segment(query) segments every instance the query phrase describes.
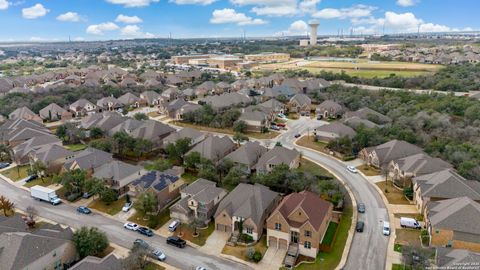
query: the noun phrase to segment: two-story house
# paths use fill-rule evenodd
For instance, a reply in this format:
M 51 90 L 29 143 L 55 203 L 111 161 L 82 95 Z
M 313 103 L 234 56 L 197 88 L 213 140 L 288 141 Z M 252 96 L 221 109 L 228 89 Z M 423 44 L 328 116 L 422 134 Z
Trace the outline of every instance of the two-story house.
M 259 158 L 257 163 L 254 168 L 257 173 L 267 173 L 273 170 L 273 168 L 279 165 L 287 165 L 290 169 L 294 169 L 299 167 L 300 161 L 300 153 L 295 149 L 288 149 L 284 147 L 280 146 L 276 146 L 265 153 Z
M 113 189 L 117 191 L 120 196 L 128 192 L 130 184 L 141 176 L 147 173 L 142 167 L 133 165 L 118 160 L 114 160 L 110 162 L 102 165 L 94 170 L 93 177 L 104 180 L 107 185 Z

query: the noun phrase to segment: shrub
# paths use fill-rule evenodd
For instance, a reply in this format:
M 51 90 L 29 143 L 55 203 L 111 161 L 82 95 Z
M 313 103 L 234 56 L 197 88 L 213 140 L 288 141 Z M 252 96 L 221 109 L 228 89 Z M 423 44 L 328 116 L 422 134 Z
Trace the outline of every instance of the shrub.
M 240 239 L 241 241 L 246 243 L 250 243 L 254 241 L 253 237 L 247 234 L 241 234 Z
M 148 221 L 147 226 L 152 229 L 153 229 L 157 228 L 159 224 L 159 220 L 157 216 L 153 215 L 152 217 L 151 215 Z
M 413 189 L 411 186 L 409 187 L 404 188 L 403 192 L 406 197 L 410 200 L 414 199 L 413 198 Z
M 257 263 L 261 261 L 263 256 L 261 253 L 262 252 L 256 251 L 255 251 L 253 255 L 252 260 Z
M 81 194 L 79 193 L 72 193 L 68 195 L 67 194 L 66 199 L 70 202 L 72 202 L 76 200 L 80 197 L 81 197 Z

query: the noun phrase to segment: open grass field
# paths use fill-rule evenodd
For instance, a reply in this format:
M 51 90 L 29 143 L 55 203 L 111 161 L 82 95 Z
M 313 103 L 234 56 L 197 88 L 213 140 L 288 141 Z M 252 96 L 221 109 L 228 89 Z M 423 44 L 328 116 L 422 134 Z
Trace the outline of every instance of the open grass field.
M 307 70 L 315 74 L 323 70 L 324 71 L 339 72 L 343 71 L 352 76 L 365 77 L 363 78 L 386 77 L 393 73 L 398 76 L 409 77 L 433 73 L 443 66 L 439 65 L 391 61 L 370 61 L 366 59 L 359 59 L 355 62 L 320 61 L 312 61 L 296 59 L 291 61 L 283 63 L 278 63 L 261 65 L 257 67 L 257 70 L 262 71 L 278 71 L 299 69 L 300 70 Z

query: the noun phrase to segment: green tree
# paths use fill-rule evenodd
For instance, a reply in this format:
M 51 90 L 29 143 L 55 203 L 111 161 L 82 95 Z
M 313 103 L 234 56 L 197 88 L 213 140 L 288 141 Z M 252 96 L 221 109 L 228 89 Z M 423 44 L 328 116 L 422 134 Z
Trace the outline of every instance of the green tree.
M 82 227 L 73 234 L 73 241 L 80 258 L 83 258 L 89 256 L 96 256 L 102 253 L 109 245 L 109 241 L 105 233 L 101 231 L 95 227 Z
M 113 202 L 117 200 L 118 200 L 118 193 L 116 190 L 109 188 L 103 188 L 100 192 L 100 199 L 108 205 Z
M 134 208 L 139 212 L 143 214 L 143 215 L 155 212 L 158 210 L 158 200 L 156 196 L 153 193 L 149 192 L 145 192 L 140 195 L 137 200 L 134 204 Z
M 153 164 L 149 165 L 148 168 L 150 170 L 164 171 L 171 168 L 173 166 L 171 161 L 166 159 L 160 158 L 153 162 Z
M 147 120 L 150 118 L 144 113 L 135 113 L 133 116 L 133 118 L 140 121 Z
M 174 143 L 170 143 L 167 145 L 165 150 L 168 155 L 170 159 L 177 161 L 179 164 L 183 163 L 183 159 L 186 152 L 187 153 L 190 148 L 191 142 L 191 138 L 183 138 L 178 140 Z
M 10 151 L 8 147 L 9 146 L 3 145 L 5 144 L 0 144 L 0 162 L 10 162 L 12 161 Z
M 62 184 L 68 194 L 81 194 L 86 191 L 83 190 L 83 189 L 85 185 L 85 182 L 87 178 L 86 172 L 84 170 L 76 169 L 75 169 L 53 177 L 54 182 Z
M 90 129 L 90 138 L 95 139 L 96 139 L 100 138 L 104 136 L 104 134 L 103 130 L 97 127 L 93 127 L 95 128 Z
M 191 153 L 185 157 L 185 161 L 184 162 L 187 169 L 193 170 L 197 169 L 198 164 L 200 164 L 201 158 L 200 154 L 197 152 L 193 152 Z
M 3 210 L 4 216 L 8 216 L 8 214 L 13 213 L 14 213 L 15 204 L 7 198 L 5 196 L 1 195 L 0 198 L 0 209 Z
M 36 175 L 42 178 L 42 182 L 47 169 L 47 167 L 42 161 L 38 160 L 38 161 L 33 162 L 30 166 L 27 171 L 29 175 Z
M 245 141 L 249 141 L 249 140 L 248 136 L 247 136 L 243 134 L 242 133 L 236 132 L 233 137 L 233 140 L 238 143 L 236 144 L 238 145 L 242 144 L 241 143 Z
M 240 121 L 236 121 L 233 126 L 233 130 L 237 133 L 245 133 L 247 129 L 247 125 L 245 121 L 239 120 Z

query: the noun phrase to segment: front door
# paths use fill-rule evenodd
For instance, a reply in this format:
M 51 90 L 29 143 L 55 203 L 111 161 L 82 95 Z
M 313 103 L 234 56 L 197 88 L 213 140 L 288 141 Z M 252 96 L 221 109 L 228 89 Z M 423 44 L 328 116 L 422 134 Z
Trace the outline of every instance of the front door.
M 292 231 L 291 234 L 291 243 L 295 243 L 298 244 L 299 238 L 299 233 L 297 232 Z

